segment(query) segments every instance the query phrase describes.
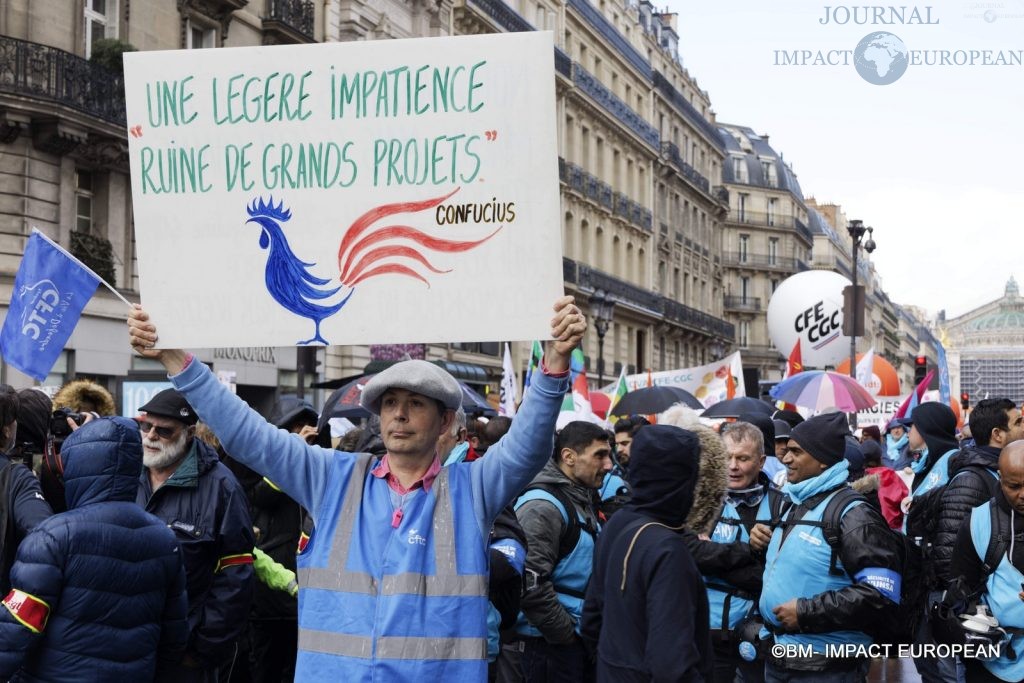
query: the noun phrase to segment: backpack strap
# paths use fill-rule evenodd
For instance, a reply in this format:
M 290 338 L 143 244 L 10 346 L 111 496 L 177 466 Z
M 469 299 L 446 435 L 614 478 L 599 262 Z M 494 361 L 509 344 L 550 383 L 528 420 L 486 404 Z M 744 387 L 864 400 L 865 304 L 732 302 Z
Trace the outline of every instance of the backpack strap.
M 564 524 L 559 540 L 558 563 L 573 552 L 579 542 L 581 531 L 585 531 L 596 540 L 597 530 L 591 521 L 582 522 L 579 518 L 574 504 L 562 487 L 543 483 L 538 483 L 528 486 L 523 495 L 531 491 L 540 491 L 545 493 L 553 499 L 562 516 Z
M 981 582 L 983 586 L 987 580 L 996 570 L 1001 562 L 1003 556 L 1007 551 L 1010 541 L 1009 532 L 1004 523 L 1004 517 L 1000 512 L 993 499 L 989 502 L 990 522 L 990 535 L 986 549 L 985 556 L 982 560 L 983 577 Z
M 863 495 L 844 485 L 832 494 L 823 511 L 821 520 L 815 521 L 802 519 L 794 520 L 788 517 L 780 523 L 784 527 L 789 527 L 801 525 L 821 528 L 823 537 L 830 547 L 830 552 L 829 574 L 833 576 L 842 576 L 847 573 L 838 567 L 838 552 L 841 546 L 841 521 L 844 514 L 853 504 L 867 502 Z

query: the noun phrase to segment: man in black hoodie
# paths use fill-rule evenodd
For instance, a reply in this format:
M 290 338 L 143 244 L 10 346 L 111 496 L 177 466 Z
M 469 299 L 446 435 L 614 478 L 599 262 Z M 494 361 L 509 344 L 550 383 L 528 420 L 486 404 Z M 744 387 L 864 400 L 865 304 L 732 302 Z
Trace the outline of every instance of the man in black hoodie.
M 652 425 L 639 430 L 633 441 L 629 480 L 634 495 L 606 526 L 595 549 L 594 567 L 584 607 L 581 635 L 591 652 L 596 652 L 597 681 L 625 682 L 711 680 L 713 666 L 707 597 L 701 577 L 681 533 L 691 506 L 699 470 L 700 446 L 697 435 L 670 425 Z

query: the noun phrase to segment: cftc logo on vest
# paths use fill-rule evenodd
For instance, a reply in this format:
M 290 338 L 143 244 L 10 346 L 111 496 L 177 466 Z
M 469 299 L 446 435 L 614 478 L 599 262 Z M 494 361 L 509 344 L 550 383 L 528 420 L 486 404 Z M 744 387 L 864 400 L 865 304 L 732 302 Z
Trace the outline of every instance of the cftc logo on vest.
M 413 528 L 408 531 L 408 543 L 411 544 L 426 545 L 426 538 L 418 534 L 418 529 Z
M 909 49 L 904 40 L 892 32 L 876 30 L 862 37 L 853 49 L 773 49 L 773 65 L 787 67 L 853 67 L 863 80 L 875 85 L 891 85 L 903 77 L 909 66 L 974 67 L 1024 66 L 1024 49 L 987 49 L 982 44 L 952 49 Z M 940 25 L 940 20 L 931 6 L 824 6 L 824 14 L 817 19 L 816 23 L 829 29 L 854 25 L 888 26 L 899 25 L 913 28 Z
M 44 351 L 59 331 L 66 311 L 74 297 L 74 292 L 69 292 L 63 296 L 55 284 L 51 280 L 45 279 L 29 286 L 23 286 L 17 295 L 22 305 L 21 334 L 33 340 L 38 351 Z

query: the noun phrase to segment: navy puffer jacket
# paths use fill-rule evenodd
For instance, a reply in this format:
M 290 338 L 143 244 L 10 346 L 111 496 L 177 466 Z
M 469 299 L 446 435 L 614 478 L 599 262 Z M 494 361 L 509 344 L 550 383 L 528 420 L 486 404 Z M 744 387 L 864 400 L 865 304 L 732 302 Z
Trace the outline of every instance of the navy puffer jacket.
M 134 504 L 143 460 L 139 431 L 135 421 L 115 417 L 89 422 L 67 438 L 61 451 L 69 510 L 45 520 L 20 545 L 11 574 L 12 590 L 0 611 L 0 680 L 29 681 L 152 681 L 160 664 L 173 664 L 182 655 L 188 636 L 185 578 L 178 543 L 166 525 Z

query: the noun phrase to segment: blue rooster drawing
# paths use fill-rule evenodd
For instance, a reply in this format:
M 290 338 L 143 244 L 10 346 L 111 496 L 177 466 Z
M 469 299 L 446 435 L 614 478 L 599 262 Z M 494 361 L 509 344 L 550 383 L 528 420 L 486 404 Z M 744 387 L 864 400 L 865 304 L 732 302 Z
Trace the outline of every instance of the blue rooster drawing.
M 275 205 L 272 196 L 265 202 L 261 197 L 245 207 L 250 219 L 245 223 L 258 223 L 262 229 L 259 241 L 260 248 L 269 250 L 265 271 L 265 283 L 268 292 L 278 304 L 297 315 L 311 319 L 315 324 L 315 336 L 296 344 L 329 343 L 320 333 L 321 321 L 335 314 L 346 304 L 358 284 L 372 278 L 383 276 L 399 276 L 417 279 L 429 285 L 428 277 L 417 268 L 436 274 L 451 272 L 434 267 L 418 249 L 426 249 L 448 254 L 468 251 L 486 242 L 501 230 L 501 225 L 487 236 L 475 241 L 456 241 L 434 237 L 407 225 L 375 226 L 380 219 L 397 214 L 421 212 L 437 206 L 459 191 L 459 187 L 448 194 L 422 201 L 394 203 L 371 208 L 350 224 L 342 237 L 338 253 L 339 286 L 325 288 L 331 281 L 312 274 L 309 269 L 317 263 L 301 261 L 292 250 L 280 224 L 292 219 L 291 211 L 285 208 L 283 200 Z M 346 286 L 350 291 L 333 304 L 320 303 L 332 298 Z
M 315 334 L 311 339 L 299 341 L 298 346 L 317 342 L 327 345 L 319 330 L 322 320 L 335 314 L 346 304 L 354 290 L 350 290 L 341 300 L 333 304 L 325 305 L 318 303 L 330 298 L 341 290 L 342 286 L 326 289 L 320 289 L 332 281 L 310 274 L 309 268 L 315 266 L 315 262 L 304 262 L 294 254 L 279 223 L 290 221 L 291 211 L 284 208 L 283 200 L 275 208 L 272 197 L 267 204 L 261 199 L 246 208 L 250 217 L 247 223 L 258 223 L 262 228 L 259 243 L 261 249 L 269 249 L 265 271 L 265 283 L 267 290 L 280 305 L 299 316 L 309 318 L 315 322 Z

